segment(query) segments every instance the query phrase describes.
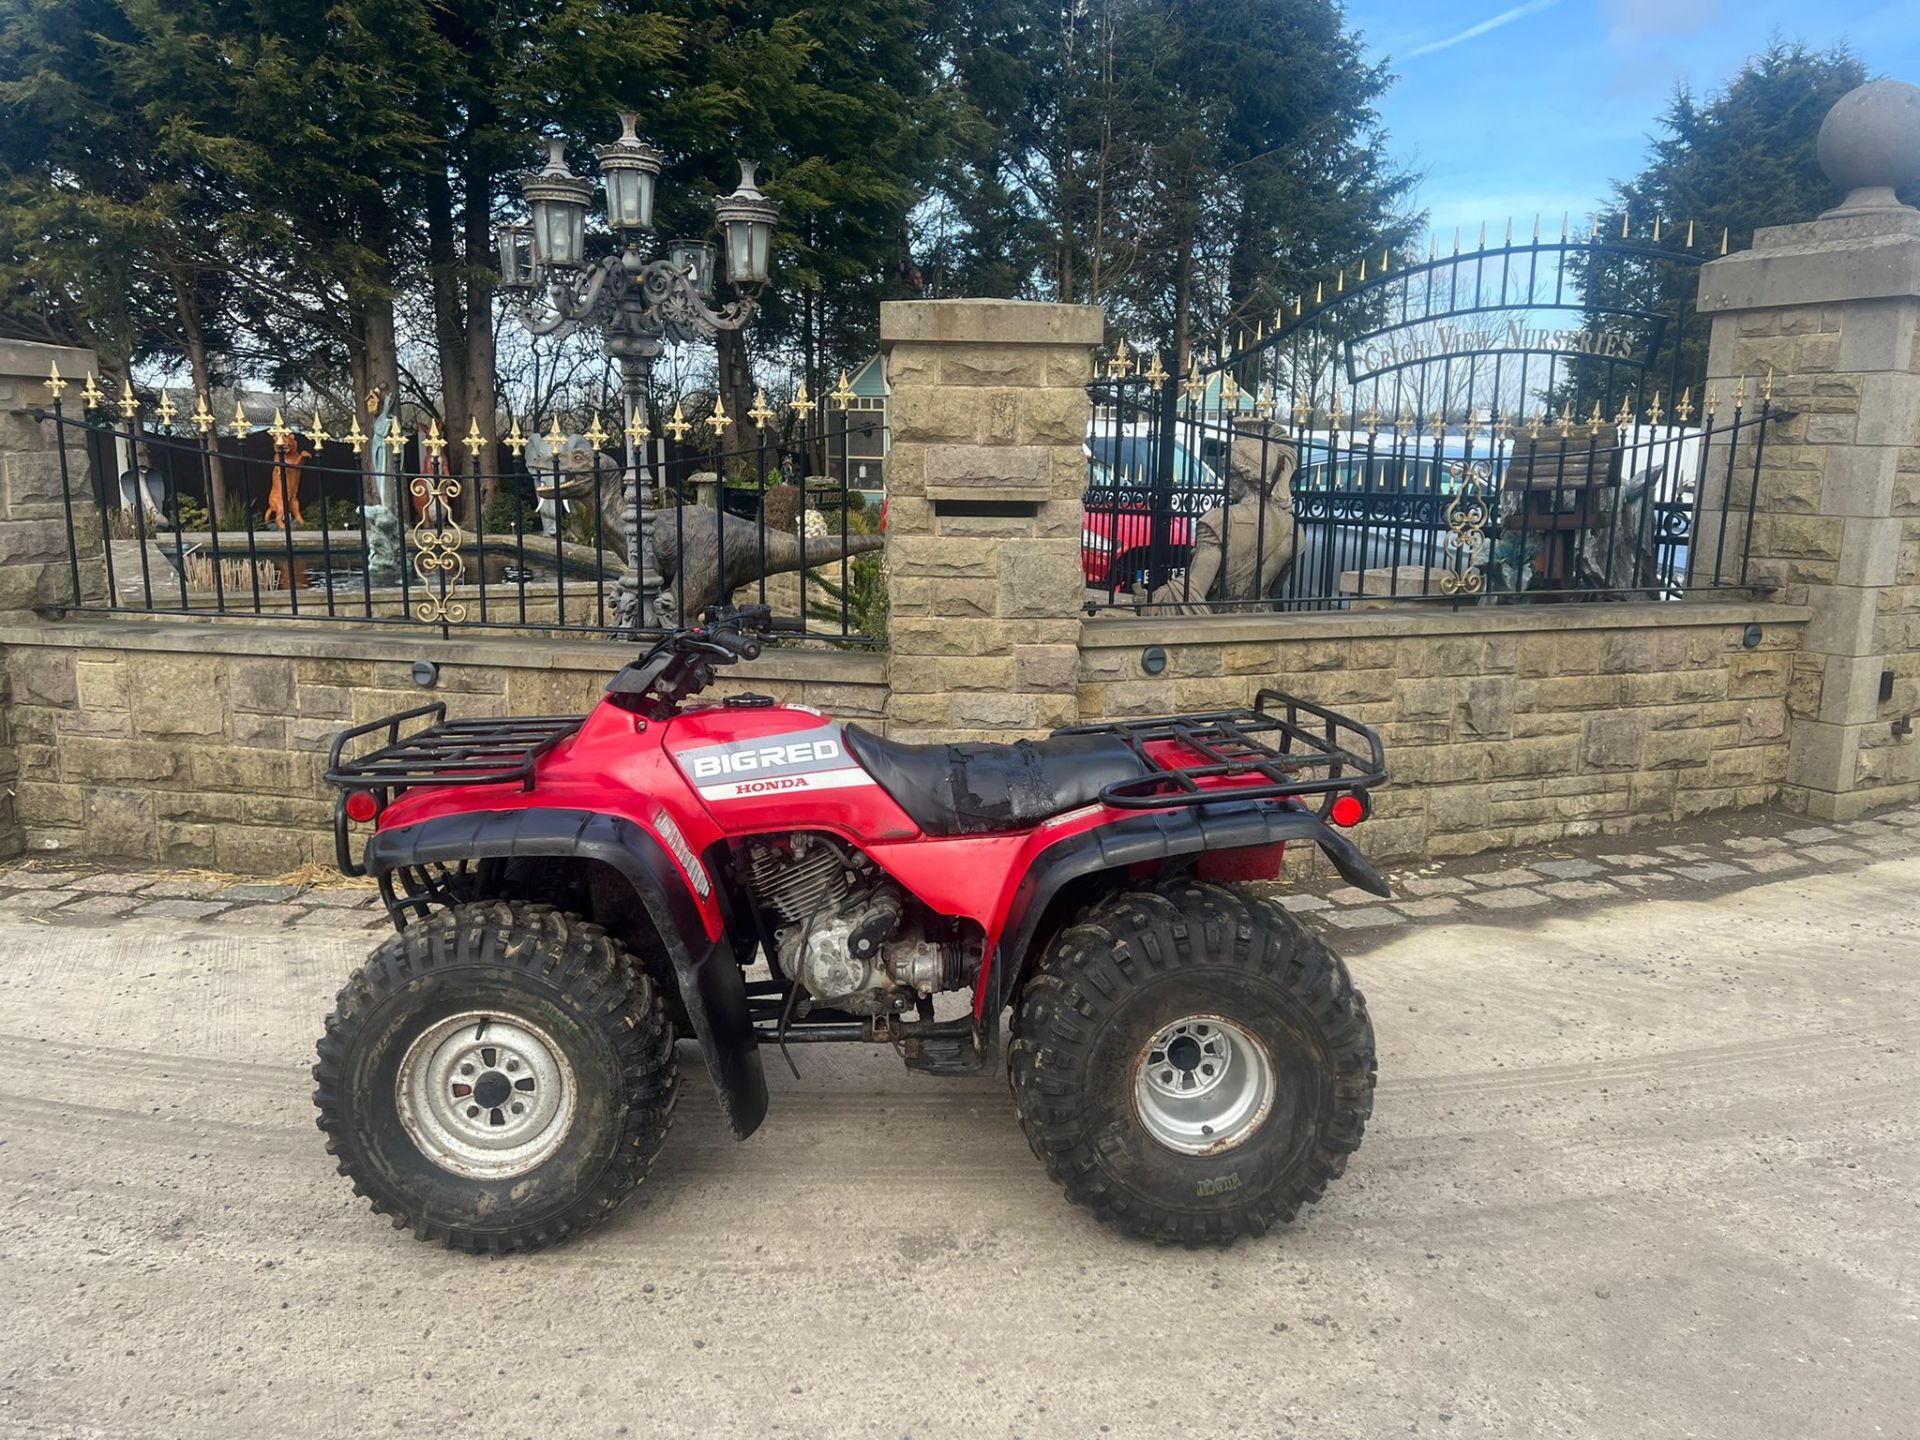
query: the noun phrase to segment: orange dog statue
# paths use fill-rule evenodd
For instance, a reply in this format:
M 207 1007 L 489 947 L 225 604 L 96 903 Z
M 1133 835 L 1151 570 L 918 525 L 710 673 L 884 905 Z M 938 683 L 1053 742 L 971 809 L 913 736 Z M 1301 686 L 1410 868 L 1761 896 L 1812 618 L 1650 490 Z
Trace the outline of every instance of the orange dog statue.
M 288 438 L 286 442 L 275 446 L 275 459 L 263 523 L 269 527 L 284 526 L 289 510 L 294 524 L 305 525 L 299 501 L 299 484 L 303 465 L 313 458 L 313 452 L 303 449 L 299 437 L 295 435 Z

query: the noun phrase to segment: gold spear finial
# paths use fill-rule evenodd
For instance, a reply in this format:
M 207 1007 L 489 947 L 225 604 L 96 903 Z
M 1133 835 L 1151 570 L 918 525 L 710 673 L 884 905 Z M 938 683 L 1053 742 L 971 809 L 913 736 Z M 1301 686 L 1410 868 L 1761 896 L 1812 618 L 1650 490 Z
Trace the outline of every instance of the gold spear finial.
M 795 415 L 804 416 L 812 407 L 813 402 L 809 396 L 804 378 L 799 383 L 794 397 L 790 404 L 790 408 Z
M 1208 383 L 1201 377 L 1197 361 L 1192 361 L 1187 379 L 1183 383 L 1182 388 L 1191 404 L 1197 405 L 1203 399 Z
M 1694 245 L 1695 239 L 1695 230 L 1696 222 L 1691 219 L 1688 221 L 1685 241 L 1685 247 L 1689 249 Z
M 1341 410 L 1337 394 L 1330 396 L 1328 412 L 1329 430 L 1338 431 L 1344 428 L 1345 411 Z
M 1588 423 L 1589 436 L 1598 436 L 1604 425 L 1601 402 L 1596 398 Z
M 584 433 L 584 437 L 595 451 L 602 450 L 611 438 L 611 434 L 603 426 L 600 416 L 597 411 L 591 415 L 589 426 Z M 482 443 L 476 429 L 469 437 L 467 443 L 474 448 L 477 454 L 478 446 Z
M 527 448 L 528 441 L 516 416 L 510 416 L 510 428 L 502 443 L 512 453 L 517 461 Z
M 436 461 L 442 458 L 448 443 L 441 432 L 438 418 L 433 418 L 430 422 L 429 433 L 423 444 Z
M 1679 422 L 1683 425 L 1688 423 L 1693 412 L 1693 408 L 1691 400 L 1691 386 L 1684 388 L 1681 400 L 1674 413 Z
M 651 432 L 646 422 L 646 410 L 644 404 L 636 404 L 633 409 L 632 417 L 624 429 L 624 434 L 631 445 L 637 449 L 643 446 L 650 437 Z
M 829 397 L 840 410 L 847 411 L 857 397 L 850 385 L 847 371 L 843 369 L 839 372 L 838 385 Z
M 767 403 L 764 390 L 759 388 L 756 392 L 753 406 L 747 412 L 748 417 L 754 424 L 756 429 L 763 431 L 769 422 L 774 418 L 776 413 Z
M 1121 337 L 1118 341 L 1114 352 L 1107 362 L 1107 370 L 1108 378 L 1114 380 L 1125 380 L 1132 372 L 1132 364 L 1125 338 Z
M 267 429 L 273 437 L 276 449 L 284 448 L 288 440 L 294 433 L 292 429 L 286 425 L 280 408 L 276 407 L 272 423 Z
M 1157 349 L 1151 354 L 1151 364 L 1144 374 L 1143 378 L 1156 387 L 1162 385 L 1168 377 L 1168 373 L 1162 365 Z
M 1230 370 L 1223 377 L 1220 393 L 1221 404 L 1223 409 L 1237 409 L 1242 392 Z
M 1746 393 L 1746 381 L 1744 375 L 1739 378 L 1733 398 L 1733 407 L 1736 413 L 1743 409 Z
M 1630 206 L 1623 208 L 1621 238 L 1625 239 L 1629 238 L 1630 213 Z
M 1775 367 L 1768 363 L 1767 370 L 1763 385 L 1761 398 L 1763 405 L 1770 405 L 1773 397 Z
M 164 428 L 171 429 L 174 420 L 178 412 L 171 400 L 169 392 L 163 387 L 160 392 L 160 398 L 155 412 Z
M 50 362 L 50 367 L 48 377 L 45 383 L 48 391 L 54 402 L 58 403 L 62 393 L 69 383 L 61 377 L 56 360 Z
M 1657 427 L 1661 422 L 1663 413 L 1662 392 L 1657 390 L 1650 403 L 1647 412 L 1649 424 Z
M 486 446 L 487 442 L 479 428 L 476 415 L 470 415 L 469 429 L 462 442 L 468 449 L 473 460 L 476 464 Z M 602 442 L 596 442 L 596 449 L 604 440 L 604 432 L 602 432 Z M 596 428 L 598 423 L 596 418 Z
M 685 434 L 694 427 L 685 420 L 681 403 L 677 399 L 673 415 L 663 428 L 669 433 L 676 442 L 683 441 Z
M 1357 276 L 1357 283 L 1364 283 L 1367 279 L 1367 259 L 1363 256 L 1360 261 Z
M 209 407 L 208 398 L 204 391 L 196 394 L 196 406 L 191 418 L 197 430 L 203 437 L 212 431 L 217 422 Z
M 1306 420 L 1312 413 L 1312 406 L 1304 396 L 1298 396 L 1291 410 L 1295 430 L 1303 429 Z
M 1443 438 L 1446 426 L 1446 417 L 1443 409 L 1437 406 L 1429 421 L 1429 426 L 1431 433 L 1436 440 Z
M 99 389 L 93 372 L 89 369 L 82 392 L 83 405 L 85 409 L 90 410 L 100 407 L 105 401 L 104 393 Z
M 1633 414 L 1632 395 L 1622 395 L 1620 410 L 1614 419 L 1617 426 L 1624 429 L 1633 424 Z
M 1652 238 L 1654 243 L 1658 243 L 1662 237 L 1662 215 L 1656 210 Z
M 139 408 L 138 402 L 133 392 L 130 379 L 123 379 L 123 394 L 118 404 L 118 408 L 123 419 L 130 421 L 135 417 Z
M 1720 253 L 1723 257 L 1729 253 L 1730 233 L 1730 227 L 1723 227 L 1723 237 L 1720 249 Z
M 1256 415 L 1264 419 L 1272 415 L 1277 405 L 1277 400 L 1272 383 L 1270 380 L 1256 400 L 1253 408 Z
M 1316 281 L 1316 291 L 1314 304 L 1318 307 L 1324 303 L 1324 280 Z
M 1719 398 L 1716 385 L 1710 382 L 1707 388 L 1701 413 L 1703 422 L 1710 424 L 1717 411 Z
M 544 438 L 556 465 L 559 453 L 566 445 L 567 437 L 560 425 L 557 409 L 551 415 L 549 429 Z
M 724 435 L 732 420 L 725 410 L 723 397 L 716 394 L 714 406 L 707 422 L 716 439 Z
M 362 430 L 358 412 L 350 412 L 351 422 L 350 429 L 344 439 L 357 453 L 366 451 L 371 443 L 370 437 Z
M 1370 403 L 1368 410 L 1362 418 L 1362 422 L 1365 427 L 1370 445 L 1379 431 L 1380 416 L 1377 407 L 1377 395 Z
M 1416 422 L 1407 405 L 1403 401 L 1395 425 L 1396 430 L 1403 441 L 1415 427 Z
M 1500 418 L 1493 428 L 1493 432 L 1497 443 L 1504 445 L 1510 442 L 1515 429 L 1515 422 L 1513 413 L 1509 410 L 1502 413 Z
M 1558 420 L 1558 428 L 1563 439 L 1570 435 L 1575 423 L 1572 416 L 1570 402 L 1564 401 Z
M 1542 413 L 1537 409 L 1528 422 L 1528 438 L 1532 441 L 1537 441 L 1541 436 L 1544 420 Z
M 311 430 L 313 443 L 317 451 L 335 438 L 325 428 L 319 408 L 317 406 L 313 409 Z

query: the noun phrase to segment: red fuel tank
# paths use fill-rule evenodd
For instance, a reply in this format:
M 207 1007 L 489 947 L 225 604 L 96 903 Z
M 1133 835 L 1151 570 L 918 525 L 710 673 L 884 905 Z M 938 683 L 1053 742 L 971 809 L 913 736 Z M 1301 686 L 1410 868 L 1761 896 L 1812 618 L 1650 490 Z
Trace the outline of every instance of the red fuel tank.
M 809 708 L 782 706 L 750 708 L 720 705 L 690 710 L 669 721 L 663 742 L 668 755 L 721 829 L 735 835 L 803 829 L 834 830 L 858 841 L 884 841 L 915 837 L 919 829 L 850 754 L 840 722 Z

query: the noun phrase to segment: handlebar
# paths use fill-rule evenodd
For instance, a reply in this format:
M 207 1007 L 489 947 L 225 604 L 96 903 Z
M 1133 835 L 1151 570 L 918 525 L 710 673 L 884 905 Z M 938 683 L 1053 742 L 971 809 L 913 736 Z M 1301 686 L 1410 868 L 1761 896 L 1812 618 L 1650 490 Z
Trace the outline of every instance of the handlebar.
M 771 627 L 771 610 L 766 604 L 736 607 L 712 607 L 705 612 L 702 626 L 682 628 L 663 637 L 637 661 L 619 672 L 607 686 L 609 694 L 638 697 L 634 704 L 642 713 L 663 718 L 677 710 L 680 703 L 705 689 L 714 679 L 713 665 L 756 659 L 763 652 L 759 636 Z

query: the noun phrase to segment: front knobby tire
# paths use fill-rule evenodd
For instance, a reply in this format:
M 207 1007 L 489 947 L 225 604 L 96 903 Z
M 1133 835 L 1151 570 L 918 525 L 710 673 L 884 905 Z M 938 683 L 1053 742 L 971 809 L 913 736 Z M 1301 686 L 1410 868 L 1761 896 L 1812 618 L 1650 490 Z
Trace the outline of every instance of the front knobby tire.
M 1290 1221 L 1342 1174 L 1370 1116 L 1376 1072 L 1374 1040 L 1364 1001 L 1339 958 L 1278 904 L 1232 887 L 1183 882 L 1109 897 L 1060 934 L 1044 952 L 1016 1007 L 1009 1073 L 1019 1118 L 1034 1151 L 1070 1199 L 1120 1229 L 1160 1241 L 1228 1243 Z
M 314 1096 L 329 1152 L 373 1209 L 420 1239 L 475 1253 L 528 1251 L 569 1239 L 607 1217 L 640 1182 L 665 1139 L 676 1092 L 673 1033 L 655 989 L 638 963 L 598 926 L 547 906 L 495 901 L 440 911 L 385 942 L 345 985 L 318 1045 Z

